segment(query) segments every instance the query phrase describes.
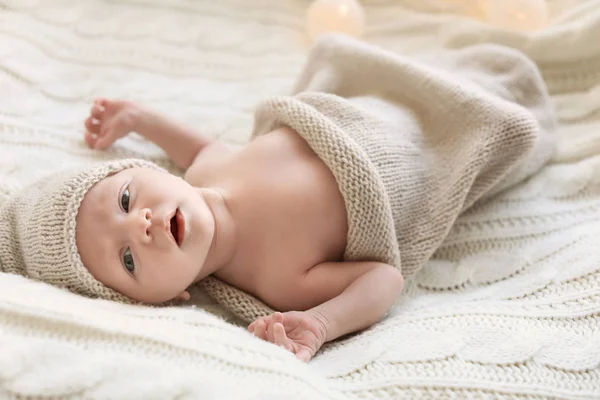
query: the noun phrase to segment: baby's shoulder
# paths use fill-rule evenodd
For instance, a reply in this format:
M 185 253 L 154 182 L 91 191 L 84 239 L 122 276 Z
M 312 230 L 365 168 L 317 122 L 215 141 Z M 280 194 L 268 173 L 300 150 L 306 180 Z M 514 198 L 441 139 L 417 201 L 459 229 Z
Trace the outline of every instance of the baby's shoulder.
M 191 185 L 197 187 L 201 187 L 206 186 L 206 178 L 211 176 L 227 158 L 231 156 L 232 150 L 226 145 L 218 141 L 215 141 L 208 145 L 199 152 L 198 153 L 190 166 L 186 171 L 183 178 Z

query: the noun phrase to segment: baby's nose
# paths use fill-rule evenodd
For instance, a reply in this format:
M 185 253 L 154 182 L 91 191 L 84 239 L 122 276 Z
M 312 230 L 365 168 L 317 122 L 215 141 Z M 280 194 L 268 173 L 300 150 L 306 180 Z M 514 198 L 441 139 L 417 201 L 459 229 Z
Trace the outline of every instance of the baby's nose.
M 152 217 L 152 212 L 149 208 L 145 208 L 141 210 L 141 213 L 146 222 L 150 222 Z
M 137 224 L 138 226 L 136 230 L 140 235 L 141 233 L 141 238 L 143 242 L 147 242 L 151 239 L 150 228 L 152 224 L 152 212 L 149 208 L 145 208 L 140 210 L 138 219 L 136 217 Z

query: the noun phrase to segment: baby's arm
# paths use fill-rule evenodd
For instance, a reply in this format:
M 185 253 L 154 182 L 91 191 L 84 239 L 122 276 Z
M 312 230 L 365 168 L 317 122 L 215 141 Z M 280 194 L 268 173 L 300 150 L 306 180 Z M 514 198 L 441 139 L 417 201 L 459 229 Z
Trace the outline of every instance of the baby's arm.
M 326 342 L 333 340 L 348 333 L 354 332 L 368 327 L 382 319 L 398 298 L 403 288 L 404 281 L 400 271 L 390 265 L 378 263 L 354 263 L 347 262 L 343 263 L 328 263 L 322 264 L 309 272 L 312 276 L 315 285 L 327 285 L 345 280 L 338 275 L 345 273 L 344 268 L 352 268 L 352 264 L 361 264 L 372 268 L 354 280 L 337 296 L 307 311 L 310 314 L 315 316 L 326 328 Z
M 400 271 L 386 264 L 374 262 L 347 262 L 337 263 L 330 262 L 316 265 L 298 282 L 282 287 L 272 299 L 267 299 L 273 307 L 281 309 L 308 309 L 304 312 L 295 312 L 277 313 L 253 322 L 248 329 L 257 336 L 282 346 L 296 354 L 299 358 L 308 361 L 325 342 L 335 339 L 345 334 L 363 329 L 379 321 L 393 305 L 402 291 L 404 282 Z
M 97 99 L 92 108 L 90 117 L 86 120 L 85 125 L 87 129 L 86 140 L 89 146 L 96 149 L 104 149 L 108 147 L 115 141 L 134 131 L 161 147 L 177 166 L 185 170 L 192 164 L 198 154 L 207 147 L 214 145 L 223 146 L 217 141 L 202 135 L 167 117 L 149 108 L 128 101 Z

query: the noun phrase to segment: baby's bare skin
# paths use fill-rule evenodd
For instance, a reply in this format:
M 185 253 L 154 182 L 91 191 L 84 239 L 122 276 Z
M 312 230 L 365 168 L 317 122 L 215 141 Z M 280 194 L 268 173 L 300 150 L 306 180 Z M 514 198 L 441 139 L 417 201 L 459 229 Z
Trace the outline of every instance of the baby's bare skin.
M 235 286 L 255 295 L 274 308 L 285 311 L 311 308 L 338 294 L 335 285 L 311 291 L 310 295 L 297 289 L 309 271 L 325 262 L 340 262 L 344 251 L 347 228 L 345 206 L 334 177 L 303 140 L 289 128 L 283 128 L 253 140 L 240 152 L 230 153 L 223 149 L 218 156 L 204 158 L 201 152 L 185 174 L 185 180 L 195 187 L 217 187 L 228 194 L 228 204 L 236 224 L 238 245 L 231 261 L 223 268 L 215 272 L 216 276 Z
M 215 235 L 205 260 L 200 260 L 196 277 L 189 285 L 211 274 L 258 297 L 273 308 L 284 311 L 254 322 L 248 327 L 256 336 L 283 346 L 305 361 L 309 360 L 324 342 L 367 327 L 381 319 L 402 291 L 403 280 L 399 270 L 378 262 L 343 262 L 343 257 L 348 229 L 344 199 L 331 172 L 296 132 L 284 127 L 255 139 L 238 152 L 231 151 L 224 145 L 195 133 L 144 107 L 128 102 L 99 99 L 95 104 L 86 123 L 86 141 L 92 148 L 103 149 L 133 130 L 162 147 L 174 162 L 185 171 L 185 181 L 197 189 L 213 214 Z M 99 278 L 94 270 L 103 266 L 88 267 L 94 276 L 117 290 L 111 276 Z M 85 263 L 86 254 L 95 251 L 77 243 Z M 186 285 L 173 298 L 187 299 Z M 135 299 L 136 293 L 130 291 L 126 295 Z M 142 301 L 151 302 L 146 295 Z M 84 238 L 86 233 L 77 234 Z

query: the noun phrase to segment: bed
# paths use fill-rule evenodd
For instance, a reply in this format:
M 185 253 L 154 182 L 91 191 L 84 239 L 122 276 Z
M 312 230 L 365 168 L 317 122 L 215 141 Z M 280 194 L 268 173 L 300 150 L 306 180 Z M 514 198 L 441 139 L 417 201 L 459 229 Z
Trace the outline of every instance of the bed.
M 542 32 L 528 34 L 503 30 L 439 7 L 433 1 L 365 0 L 368 25 L 364 40 L 403 54 L 489 42 L 511 46 L 528 54 L 539 66 L 554 101 L 560 122 L 558 151 L 551 164 L 534 177 L 463 214 L 433 258 L 410 283 L 410 289 L 382 322 L 360 333 L 327 344 L 308 365 L 281 348 L 259 340 L 197 289 L 190 303 L 180 307 L 142 307 L 84 298 L 23 277 L 0 272 L 0 398 L 289 399 L 423 398 L 600 399 L 600 39 L 600 0 L 549 0 L 554 24 Z M 132 99 L 154 107 L 238 148 L 250 138 L 255 103 L 267 96 L 289 92 L 310 48 L 304 33 L 305 0 L 97 0 L 81 2 L 62 0 L 0 0 L 0 202 L 33 180 L 61 168 L 97 160 L 137 157 L 150 159 L 178 174 L 158 148 L 133 134 L 104 153 L 88 149 L 83 140 L 83 122 L 96 96 Z

